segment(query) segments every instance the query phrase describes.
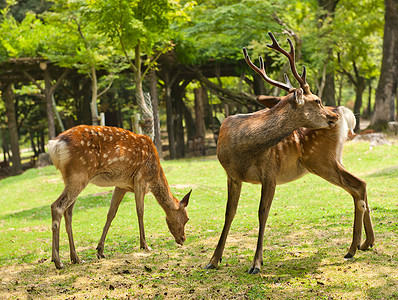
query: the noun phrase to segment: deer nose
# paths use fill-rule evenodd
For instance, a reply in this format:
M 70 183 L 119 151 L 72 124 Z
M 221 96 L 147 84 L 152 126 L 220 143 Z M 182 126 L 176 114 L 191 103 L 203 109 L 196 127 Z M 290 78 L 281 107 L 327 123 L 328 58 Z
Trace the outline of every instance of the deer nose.
M 329 114 L 327 115 L 328 123 L 330 127 L 331 128 L 335 127 L 337 120 L 338 122 L 339 116 L 337 114 L 333 113 L 334 114 Z
M 177 244 L 181 245 L 181 247 L 184 243 L 186 239 L 185 235 L 183 236 L 178 240 L 176 240 Z

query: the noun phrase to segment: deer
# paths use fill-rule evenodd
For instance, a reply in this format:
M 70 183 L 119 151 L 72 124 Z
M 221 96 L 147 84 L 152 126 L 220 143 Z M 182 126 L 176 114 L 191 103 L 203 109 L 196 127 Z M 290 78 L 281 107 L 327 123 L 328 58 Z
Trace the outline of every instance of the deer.
M 106 236 L 124 195 L 128 192 L 134 192 L 139 227 L 140 241 L 140 249 L 151 250 L 146 241 L 145 237 L 143 217 L 144 213 L 144 198 L 146 193 L 151 192 L 166 214 L 166 223 L 177 244 L 182 245 L 186 239 L 184 229 L 189 219 L 187 213 L 187 207 L 192 190 L 180 201 L 172 195 L 156 149 L 152 141 L 149 137 L 116 127 L 79 125 L 65 131 L 49 142 L 48 151 L 53 163 L 62 175 L 65 187 L 58 199 L 51 204 L 52 226 L 52 259 L 57 269 L 63 268 L 59 253 L 60 222 L 64 215 L 66 231 L 69 239 L 71 263 L 81 263 L 75 248 L 72 230 L 72 217 L 74 205 L 79 194 L 90 183 L 103 187 L 114 187 L 106 222 L 100 240 L 96 249 L 98 259 L 105 257 L 103 253 Z
M 259 273 L 263 259 L 263 244 L 265 227 L 281 168 L 280 159 L 276 158 L 275 146 L 299 128 L 320 129 L 330 130 L 334 128 L 339 118 L 337 114 L 331 110 L 324 107 L 319 97 L 311 92 L 309 85 L 306 80 L 306 69 L 304 65 L 301 77 L 298 73 L 295 64 L 295 52 L 293 44 L 290 39 L 286 39 L 290 46 L 290 53 L 281 48 L 273 34 L 268 32 L 273 44 L 266 45 L 287 57 L 293 75 L 299 84 L 300 88 L 294 88 L 285 73 L 286 84 L 270 79 L 266 73 L 263 59 L 259 57 L 260 68 L 252 63 L 246 49 L 243 49 L 244 57 L 247 64 L 268 83 L 288 92 L 286 96 L 281 97 L 279 101 L 269 98 L 269 102 L 274 104 L 271 109 L 261 111 L 253 113 L 232 115 L 225 119 L 220 128 L 217 149 L 217 156 L 220 163 L 226 172 L 227 176 L 227 202 L 223 229 L 214 253 L 205 269 L 216 269 L 221 260 L 227 237 L 233 220 L 235 216 L 241 192 L 242 182 L 247 182 L 255 184 L 262 184 L 259 211 L 258 210 L 259 228 L 257 246 L 253 262 L 248 271 L 249 275 Z M 363 206 L 359 210 L 363 213 Z
M 370 210 L 367 198 L 367 190 L 365 181 L 346 170 L 343 164 L 342 158 L 344 145 L 346 141 L 355 138 L 354 130 L 356 123 L 356 119 L 351 110 L 343 106 L 325 107 L 340 116 L 335 127 L 329 130 L 325 129 L 317 129 L 299 128 L 271 149 L 278 170 L 277 173 L 276 184 L 278 185 L 290 182 L 298 179 L 307 174 L 311 173 L 319 176 L 329 182 L 344 189 L 353 197 L 355 210 L 352 242 L 347 254 L 343 258 L 350 259 L 354 257 L 357 249 L 362 250 L 367 250 L 374 245 L 375 240 L 375 236 L 370 215 Z M 280 97 L 259 95 L 256 100 L 261 104 L 270 108 L 280 101 Z M 365 229 L 366 239 L 362 245 L 361 242 L 362 222 Z

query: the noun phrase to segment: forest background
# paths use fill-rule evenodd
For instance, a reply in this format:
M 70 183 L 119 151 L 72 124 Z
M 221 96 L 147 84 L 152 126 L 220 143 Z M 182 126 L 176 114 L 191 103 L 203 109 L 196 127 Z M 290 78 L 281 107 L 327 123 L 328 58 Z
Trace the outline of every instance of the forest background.
M 368 119 L 372 129 L 385 130 L 388 122 L 396 120 L 398 106 L 397 94 L 398 72 L 398 0 L 335 0 L 271 1 L 249 0 L 244 1 L 218 0 L 179 1 L 155 0 L 134 1 L 118 0 L 65 1 L 23 0 L 0 1 L 1 12 L 0 27 L 0 132 L 3 156 L 2 167 L 10 169 L 11 174 L 19 174 L 23 169 L 20 153 L 22 148 L 31 147 L 34 159 L 45 150 L 46 142 L 65 129 L 80 124 L 100 124 L 99 112 L 104 113 L 106 125 L 138 130 L 137 121 L 141 131 L 153 138 L 160 155 L 173 159 L 187 156 L 198 140 L 217 133 L 220 123 L 230 114 L 255 111 L 262 108 L 255 102 L 255 94 L 279 95 L 280 91 L 266 84 L 245 65 L 241 48 L 246 47 L 252 58 L 264 57 L 267 71 L 271 77 L 281 81 L 288 68 L 288 62 L 265 46 L 270 42 L 267 32 L 272 31 L 282 46 L 287 49 L 286 37 L 295 43 L 298 64 L 307 66 L 308 80 L 314 93 L 320 96 L 325 105 L 345 105 L 353 110 L 357 119 L 357 132 L 362 119 Z

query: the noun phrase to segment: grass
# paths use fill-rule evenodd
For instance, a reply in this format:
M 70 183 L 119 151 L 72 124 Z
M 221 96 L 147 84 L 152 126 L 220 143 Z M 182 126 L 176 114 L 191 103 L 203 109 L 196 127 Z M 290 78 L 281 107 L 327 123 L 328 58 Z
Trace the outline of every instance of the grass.
M 78 253 L 84 264 L 70 265 L 68 242 L 64 227 L 61 228 L 60 254 L 66 268 L 57 271 L 51 261 L 51 222 L 50 205 L 61 193 L 63 185 L 60 175 L 54 167 L 28 170 L 22 175 L 0 180 L 0 295 L 5 299 L 88 299 L 167 299 L 171 298 L 210 299 L 398 299 L 398 259 L 397 255 L 398 203 L 397 179 L 398 175 L 398 144 L 370 148 L 368 143 L 347 143 L 344 158 L 345 166 L 352 172 L 367 181 L 369 199 L 376 236 L 376 245 L 369 251 L 357 253 L 354 260 L 346 261 L 343 258 L 352 240 L 353 201 L 345 191 L 328 183 L 313 175 L 308 175 L 297 181 L 278 187 L 267 224 L 264 246 L 264 265 L 260 274 L 254 276 L 245 273 L 251 264 L 256 246 L 258 225 L 257 214 L 260 187 L 244 183 L 239 207 L 227 241 L 222 262 L 217 270 L 203 270 L 213 252 L 223 225 L 226 200 L 226 176 L 215 157 L 162 162 L 164 169 L 174 195 L 181 199 L 189 190 L 193 189 L 189 207 L 190 220 L 186 228 L 187 240 L 184 247 L 177 247 L 167 228 L 163 212 L 151 194 L 146 196 L 144 220 L 148 244 L 154 249 L 148 253 L 139 249 L 139 236 L 133 194 L 127 194 L 112 225 L 105 244 L 106 259 L 96 260 L 95 249 L 102 231 L 111 197 L 110 188 L 101 188 L 91 185 L 82 192 L 75 205 L 73 228 Z

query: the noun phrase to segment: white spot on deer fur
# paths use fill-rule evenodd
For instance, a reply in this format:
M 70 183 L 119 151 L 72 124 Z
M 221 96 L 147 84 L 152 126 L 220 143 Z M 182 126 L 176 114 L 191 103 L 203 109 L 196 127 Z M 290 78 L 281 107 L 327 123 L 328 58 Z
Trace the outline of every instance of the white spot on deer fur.
M 311 148 L 309 151 L 310 154 L 314 153 L 314 150 Z
M 305 136 L 305 141 L 308 141 L 309 139 L 309 137 L 307 136 Z
M 88 128 L 84 128 L 86 132 L 87 131 L 88 133 L 89 129 Z
M 91 144 L 91 142 L 89 140 L 87 143 L 87 146 L 90 146 Z
M 108 164 L 111 164 L 117 161 L 118 161 L 119 158 L 117 157 L 113 157 L 115 158 L 112 158 L 108 160 Z
M 94 134 L 96 132 L 93 130 L 91 130 L 91 133 Z
M 84 141 L 82 139 L 81 144 L 82 145 L 84 145 Z
M 105 158 L 109 155 L 105 153 L 106 154 L 103 154 L 104 159 Z
M 107 136 L 105 134 L 103 140 L 106 141 L 107 140 Z
M 366 204 L 364 200 L 360 200 L 359 202 L 358 200 L 358 208 L 361 212 L 365 212 L 366 210 Z
M 314 145 L 317 145 L 315 146 L 319 145 L 319 142 L 318 141 L 314 141 Z

